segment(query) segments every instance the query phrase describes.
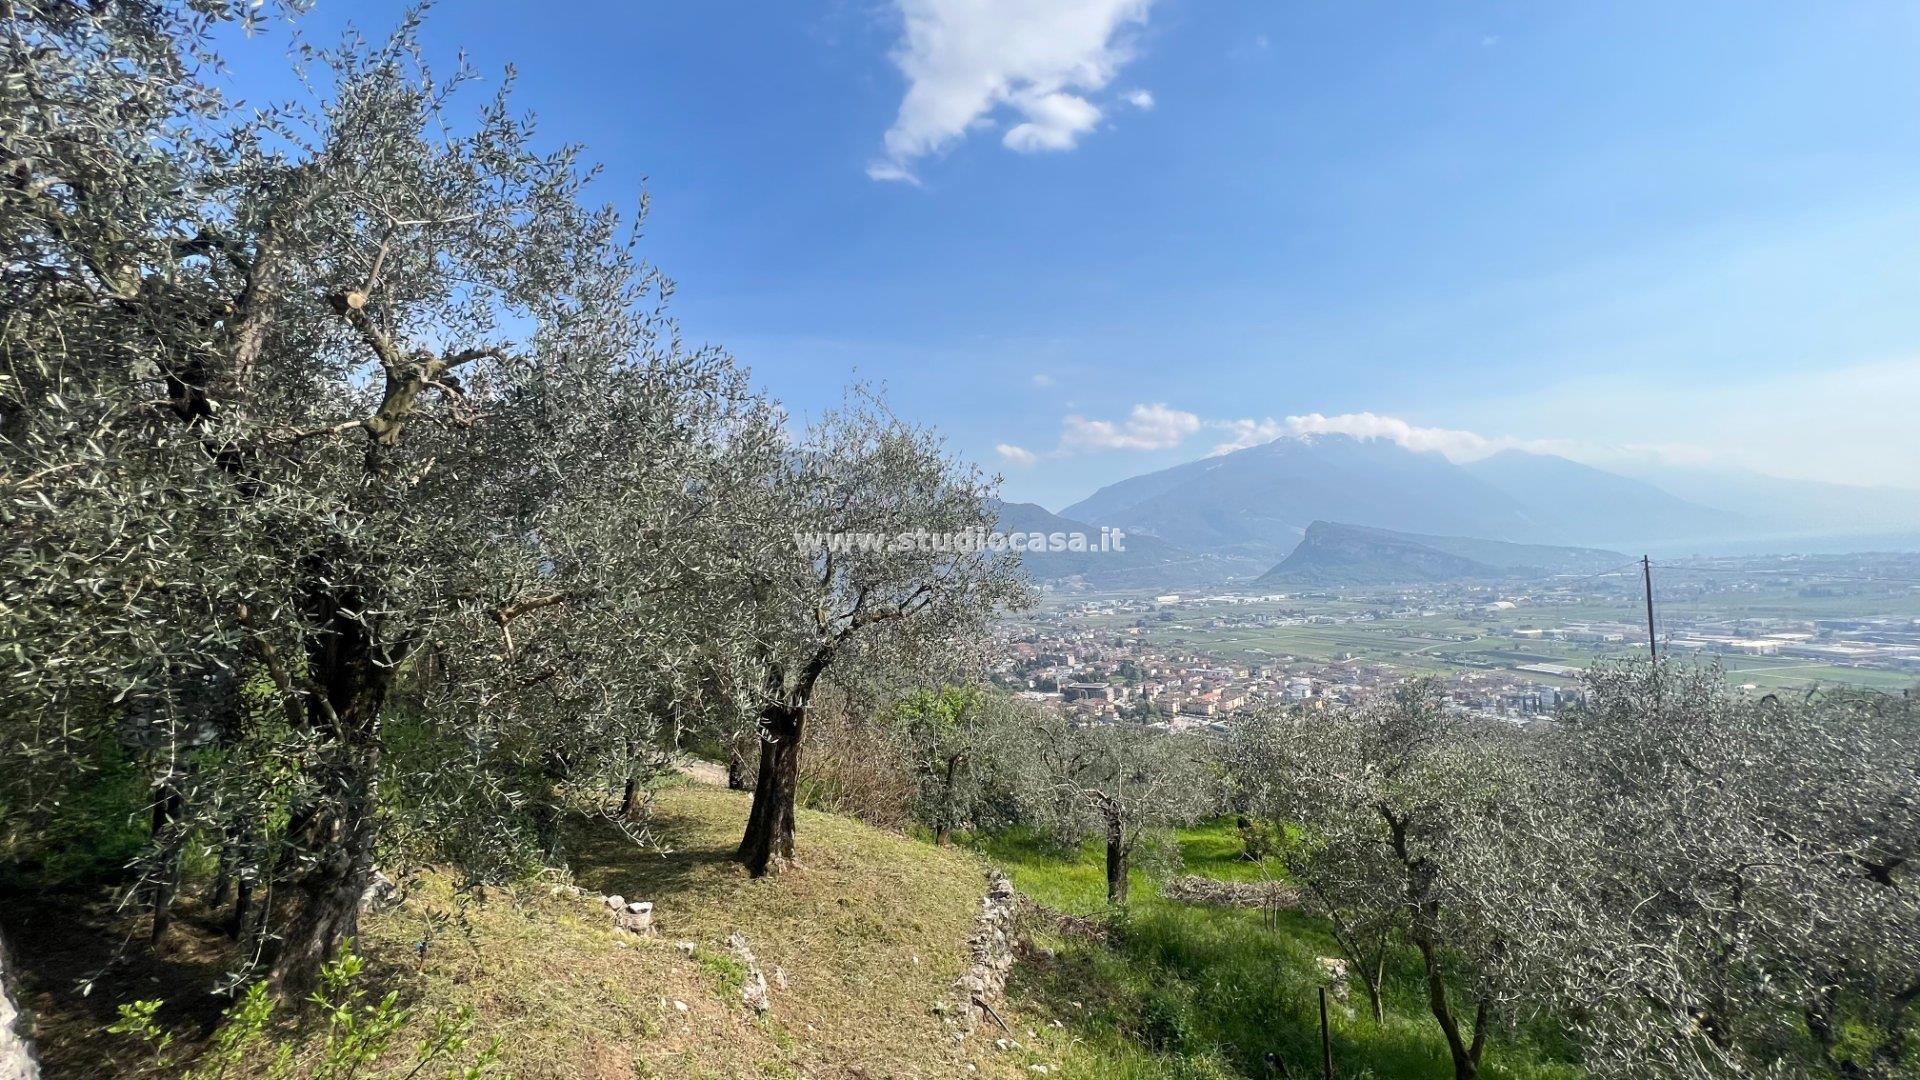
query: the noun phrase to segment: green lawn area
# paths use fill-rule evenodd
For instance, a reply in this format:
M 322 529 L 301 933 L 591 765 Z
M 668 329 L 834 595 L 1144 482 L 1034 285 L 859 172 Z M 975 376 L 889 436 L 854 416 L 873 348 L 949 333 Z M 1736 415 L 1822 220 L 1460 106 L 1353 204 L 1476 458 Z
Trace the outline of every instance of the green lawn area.
M 1111 941 L 1104 943 L 1040 932 L 1037 937 L 1054 955 L 1019 965 L 1009 994 L 1021 1013 L 1059 1023 L 1067 1034 L 1060 1072 L 1070 1077 L 1170 1080 L 1174 1078 L 1267 1077 L 1266 1054 L 1279 1054 L 1296 1077 L 1318 1075 L 1317 957 L 1338 955 L 1323 922 L 1300 912 L 1282 912 L 1274 926 L 1261 911 L 1202 907 L 1163 900 L 1155 880 L 1136 870 L 1130 910 L 1117 918 Z M 1349 1006 L 1335 1006 L 1331 1024 L 1336 1070 L 1342 1077 L 1443 1078 L 1452 1076 L 1444 1043 L 1423 1002 L 1415 955 L 1404 949 L 1393 958 L 1386 989 L 1386 1022 L 1374 1023 L 1356 982 Z M 1080 914 L 1104 911 L 1104 866 L 1098 845 L 1065 854 L 1028 832 L 973 839 L 972 846 L 1008 872 L 1021 890 L 1050 908 Z M 1513 1080 L 1580 1077 L 1569 1048 L 1546 1031 L 1499 1032 L 1488 1051 L 1483 1076 Z M 1185 872 L 1238 881 L 1279 873 L 1244 859 L 1233 822 L 1226 819 L 1178 832 Z

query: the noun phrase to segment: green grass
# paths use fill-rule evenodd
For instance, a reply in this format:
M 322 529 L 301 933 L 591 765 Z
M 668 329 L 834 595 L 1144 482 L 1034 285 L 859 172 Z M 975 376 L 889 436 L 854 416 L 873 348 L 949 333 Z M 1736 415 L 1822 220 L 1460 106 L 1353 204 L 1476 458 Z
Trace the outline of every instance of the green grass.
M 1132 904 L 1107 944 L 1039 935 L 1055 954 L 1016 967 L 1011 1004 L 1047 1024 L 1046 1047 L 1060 1054 L 1063 1076 L 1151 1079 L 1267 1076 L 1265 1054 L 1279 1054 L 1296 1076 L 1317 1075 L 1319 1057 L 1317 957 L 1338 955 L 1324 923 L 1303 913 L 1283 912 L 1272 927 L 1259 911 L 1205 908 L 1162 900 L 1153 881 L 1136 872 Z M 1391 958 L 1384 1023 L 1372 1021 L 1357 981 L 1348 1007 L 1336 1006 L 1330 1023 L 1336 1067 L 1341 1077 L 1436 1078 L 1452 1076 L 1445 1044 L 1424 1004 L 1416 958 L 1404 949 Z M 976 847 L 1008 871 L 1020 889 L 1047 906 L 1079 914 L 1104 909 L 1104 868 L 1097 847 L 1063 854 L 1029 833 L 977 839 Z M 1482 1075 L 1503 1080 L 1544 1080 L 1579 1077 L 1567 1047 L 1540 1031 L 1499 1034 L 1487 1052 Z M 1208 823 L 1177 834 L 1187 873 L 1250 881 L 1276 872 L 1241 858 L 1238 833 L 1230 820 Z
M 1410 673 L 1449 676 L 1484 665 L 1503 670 L 1534 661 L 1585 667 L 1599 660 L 1641 656 L 1643 638 L 1610 644 L 1512 638 L 1508 631 L 1586 621 L 1641 626 L 1645 610 L 1636 577 L 1631 587 L 1569 603 L 1523 604 L 1513 611 L 1381 619 L 1333 625 L 1256 626 L 1248 621 L 1260 615 L 1305 614 L 1342 617 L 1401 604 L 1397 589 L 1386 589 L 1371 600 L 1297 596 L 1275 603 L 1180 606 L 1173 622 L 1144 615 L 1143 646 L 1188 649 L 1235 663 L 1258 663 L 1284 656 L 1308 663 L 1329 663 L 1343 655 L 1394 666 Z M 1854 582 L 1832 596 L 1806 595 L 1800 585 L 1764 585 L 1747 592 L 1720 591 L 1701 598 L 1655 581 L 1662 621 L 1708 616 L 1722 618 L 1920 617 L 1920 590 L 1904 584 Z M 1718 657 L 1728 669 L 1746 669 L 1739 680 L 1770 689 L 1839 685 L 1902 691 L 1920 682 L 1912 672 L 1825 665 L 1791 657 L 1765 658 L 1730 655 Z M 1075 617 L 1087 629 L 1120 631 L 1142 621 L 1141 612 Z M 1556 685 L 1573 685 L 1573 681 L 1529 672 L 1528 679 Z M 1675 568 L 1676 582 L 1689 582 L 1685 569 Z M 1230 625 L 1208 627 L 1218 617 Z M 1434 605 L 1450 609 L 1454 600 Z
M 476 1011 L 475 1038 L 502 1038 L 509 1068 L 524 1080 L 570 1077 L 869 1075 L 1027 1077 L 1040 1064 L 1053 1076 L 1157 1080 L 1265 1077 L 1264 1054 L 1276 1053 L 1301 1077 L 1318 1061 L 1317 958 L 1336 953 L 1325 926 L 1306 915 L 1195 907 L 1164 900 L 1154 876 L 1135 870 L 1132 905 L 1104 944 L 1035 927 L 1038 948 L 1016 967 L 1000 1030 L 989 1021 L 965 1044 L 955 1044 L 939 1011 L 967 962 L 966 946 L 990 861 L 1008 870 L 1022 890 L 1052 909 L 1105 915 L 1104 861 L 1097 843 L 1067 853 L 1029 831 L 963 839 L 972 850 L 946 850 L 824 813 L 801 812 L 798 872 L 773 880 L 749 881 L 730 857 L 747 809 L 744 795 L 696 784 L 661 790 L 653 826 L 666 851 L 637 847 L 602 821 L 576 818 L 566 837 L 576 879 L 591 892 L 580 900 L 547 883 L 458 893 L 447 874 L 427 874 L 399 909 L 363 920 L 361 944 L 380 990 L 393 989 L 418 1018 L 467 1005 Z M 176 997 L 204 984 L 221 965 L 223 940 L 189 910 L 180 947 L 164 961 L 182 977 L 163 989 L 145 979 L 118 980 L 94 999 L 75 998 L 66 979 L 32 979 L 47 1054 L 71 1075 L 140 1075 L 127 1046 L 98 1037 L 99 1013 L 127 995 Z M 1414 957 L 1394 956 L 1384 1024 L 1370 1020 L 1360 988 L 1331 1021 L 1340 1077 L 1417 1078 L 1449 1076 L 1444 1045 L 1422 1003 Z M 1182 870 L 1230 881 L 1279 876 L 1277 865 L 1247 862 L 1230 818 L 1179 831 Z M 1566 1051 L 1541 1034 L 1499 1035 L 1483 1075 L 1499 1080 L 1573 1078 Z M 739 1000 L 745 970 L 723 940 L 733 930 L 745 933 L 767 973 L 782 972 L 769 1015 L 750 1018 Z M 615 933 L 596 896 L 603 891 L 655 901 L 661 936 L 637 940 Z
M 575 898 L 558 881 L 460 890 L 452 874 L 433 872 L 415 878 L 401 907 L 361 919 L 359 944 L 375 996 L 392 990 L 415 1017 L 396 1045 L 410 1054 L 433 1014 L 472 1007 L 475 1045 L 497 1036 L 503 1042 L 504 1065 L 519 1080 L 820 1076 L 931 1078 L 965 1074 L 1012 1080 L 1043 1058 L 997 1051 L 988 1037 L 956 1045 L 942 1011 L 969 962 L 968 942 L 986 885 L 985 864 L 975 856 L 878 830 L 843 817 L 802 810 L 798 822 L 799 869 L 773 879 L 750 880 L 732 856 L 747 814 L 748 796 L 714 787 L 681 783 L 658 791 L 652 827 L 664 850 L 639 845 L 599 818 L 572 818 L 565 838 L 575 879 L 589 894 Z M 89 997 L 77 994 L 71 974 L 102 967 L 104 956 L 89 953 L 56 970 L 54 923 L 73 924 L 89 947 L 105 950 L 141 925 L 102 906 L 63 904 L 9 916 L 50 1076 L 146 1077 L 151 1058 L 129 1039 L 101 1035 L 118 1002 L 159 996 L 178 1006 L 203 1005 L 231 945 L 186 904 L 168 955 L 152 961 L 139 954 Z M 747 969 L 725 941 L 734 931 L 745 935 L 772 987 L 770 1012 L 754 1017 L 740 1000 Z M 641 938 L 616 932 L 599 894 L 654 901 L 659 936 Z M 179 1021 L 174 1008 L 162 1016 L 184 1055 L 203 1045 L 211 1015 Z M 362 1076 L 401 1077 L 409 1063 L 395 1059 Z M 317 1032 L 285 1033 L 290 1044 L 312 1049 Z

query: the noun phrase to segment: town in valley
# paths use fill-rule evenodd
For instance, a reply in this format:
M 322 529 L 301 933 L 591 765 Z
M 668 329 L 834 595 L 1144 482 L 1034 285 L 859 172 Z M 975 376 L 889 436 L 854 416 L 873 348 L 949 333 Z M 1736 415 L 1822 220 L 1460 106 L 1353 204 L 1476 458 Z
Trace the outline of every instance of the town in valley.
M 1601 573 L 1512 582 L 1336 587 L 1275 591 L 1263 586 L 1183 592 L 1098 592 L 1048 585 L 1035 609 L 1002 623 L 996 679 L 1007 688 L 1086 720 L 1144 722 L 1182 730 L 1227 726 L 1236 714 L 1282 701 L 1318 705 L 1356 703 L 1418 675 L 1442 679 L 1449 701 L 1459 710 L 1521 722 L 1548 714 L 1580 693 L 1580 674 L 1594 662 L 1649 653 L 1645 589 L 1653 581 L 1654 621 L 1651 646 L 1663 656 L 1721 668 L 1739 690 L 1759 694 L 1850 686 L 1900 691 L 1920 683 L 1920 556 L 1910 554 L 1755 556 L 1655 560 L 1649 574 L 1637 560 Z

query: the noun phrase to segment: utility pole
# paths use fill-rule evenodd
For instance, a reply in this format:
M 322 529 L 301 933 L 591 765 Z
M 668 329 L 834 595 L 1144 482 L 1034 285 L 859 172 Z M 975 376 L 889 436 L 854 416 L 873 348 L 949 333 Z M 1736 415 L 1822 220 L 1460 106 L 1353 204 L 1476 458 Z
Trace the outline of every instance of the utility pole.
M 1645 597 L 1650 656 L 1654 661 L 1658 660 L 1657 640 L 1655 631 L 1654 612 L 1651 582 L 1650 557 L 1643 554 L 1643 576 L 1645 584 Z

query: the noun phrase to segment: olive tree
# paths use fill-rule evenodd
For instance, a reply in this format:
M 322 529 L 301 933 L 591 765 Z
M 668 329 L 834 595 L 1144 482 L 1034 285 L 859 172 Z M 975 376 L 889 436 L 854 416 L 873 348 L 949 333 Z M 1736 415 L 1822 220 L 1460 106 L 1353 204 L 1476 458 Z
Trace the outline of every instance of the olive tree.
M 1525 776 L 1519 751 L 1503 733 L 1449 714 L 1436 684 L 1418 680 L 1361 706 L 1323 710 L 1286 709 L 1249 719 L 1237 734 L 1229 755 L 1248 804 L 1281 826 L 1296 828 L 1301 836 L 1285 853 L 1288 870 L 1312 905 L 1330 920 L 1338 943 L 1365 986 L 1376 1018 L 1386 953 L 1391 941 L 1403 937 L 1420 955 L 1428 1008 L 1446 1041 L 1456 1078 L 1477 1077 L 1484 1051 L 1504 1007 L 1515 1001 L 1519 958 L 1508 945 L 1498 911 L 1484 903 L 1480 887 L 1521 862 L 1522 841 L 1510 803 Z
M 1031 728 L 1027 752 L 1030 756 L 1028 795 L 1029 815 L 1069 844 L 1091 833 L 1103 843 L 1107 899 L 1110 905 L 1123 906 L 1129 901 L 1130 871 L 1144 844 L 1164 838 L 1169 827 L 1190 823 L 1220 808 L 1220 785 L 1209 747 L 1198 736 L 1180 735 L 1162 729 L 1133 724 L 1076 724 L 1054 714 L 1043 714 Z
M 1912 1075 L 1914 1004 L 1920 993 L 1920 885 L 1914 863 L 1920 830 L 1920 716 L 1908 697 L 1849 692 L 1754 696 L 1731 690 L 1717 670 L 1643 663 L 1604 666 L 1589 674 L 1587 704 L 1570 712 L 1550 739 L 1552 771 L 1527 825 L 1550 872 L 1531 882 L 1511 911 L 1525 919 L 1525 948 L 1550 960 L 1542 989 L 1587 1035 L 1593 1068 L 1604 1075 L 1726 1076 L 1764 1074 L 1882 1077 Z
M 933 831 L 936 844 L 947 847 L 954 829 L 976 820 L 1000 777 L 1002 759 L 1013 749 L 1008 745 L 1019 728 L 1017 711 L 1002 697 L 980 687 L 947 687 L 937 691 L 919 691 L 893 707 L 892 733 L 910 760 L 916 783 L 915 815 Z
M 1028 592 L 1014 555 L 955 539 L 978 537 L 994 526 L 996 480 L 949 457 L 937 435 L 896 418 L 873 394 L 858 389 L 808 428 L 778 460 L 764 487 L 765 515 L 759 530 L 744 535 L 734 564 L 757 660 L 759 761 L 751 811 L 738 854 L 754 877 L 776 872 L 794 858 L 794 805 L 809 702 L 828 671 L 845 664 L 901 670 L 944 666 L 977 648 L 989 619 L 1006 605 L 1023 603 Z
M 279 986 L 299 990 L 348 935 L 389 823 L 380 783 L 403 763 L 401 783 L 431 794 L 430 773 L 456 770 L 502 782 L 462 808 L 481 826 L 501 825 L 523 799 L 507 773 L 533 764 L 564 781 L 592 747 L 624 746 L 636 693 L 674 685 L 707 600 L 687 611 L 657 597 L 710 597 L 713 561 L 685 537 L 726 533 L 731 484 L 757 490 L 779 430 L 720 353 L 684 349 L 660 308 L 669 283 L 639 260 L 621 216 L 583 200 L 590 175 L 570 148 L 544 152 L 502 92 L 458 120 L 451 112 L 472 73 L 436 80 L 414 47 L 413 20 L 377 45 L 355 36 L 308 57 L 328 97 L 262 111 L 229 109 L 199 78 L 210 24 L 254 10 L 244 3 L 1 3 L 6 168 L 0 191 L 6 258 L 0 261 L 0 652 L 8 655 L 4 775 L 8 808 L 31 817 L 103 760 L 133 752 L 155 764 L 155 845 L 138 869 L 161 926 L 183 844 L 222 833 L 261 891 L 249 940 Z M 404 760 L 389 752 L 402 678 L 419 683 L 424 733 Z

